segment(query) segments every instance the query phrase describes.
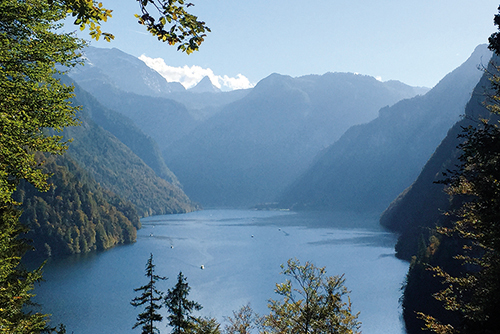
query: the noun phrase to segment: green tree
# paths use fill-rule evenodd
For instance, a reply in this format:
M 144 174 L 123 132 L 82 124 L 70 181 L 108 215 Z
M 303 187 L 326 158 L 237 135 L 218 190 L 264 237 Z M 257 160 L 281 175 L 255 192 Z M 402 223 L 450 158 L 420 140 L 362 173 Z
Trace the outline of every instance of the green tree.
M 500 327 L 500 279 L 500 206 L 500 123 L 500 67 L 492 63 L 487 73 L 491 76 L 490 80 L 493 93 L 485 103 L 491 113 L 489 119 L 475 119 L 477 125 L 465 128 L 462 135 L 464 142 L 458 147 L 462 152 L 460 159 L 461 163 L 458 170 L 451 172 L 451 176 L 446 181 L 449 185 L 448 191 L 451 196 L 463 199 L 461 207 L 453 212 L 458 218 L 451 227 L 439 227 L 438 231 L 443 235 L 454 238 L 462 248 L 454 258 L 463 262 L 462 270 L 457 274 L 451 274 L 439 266 L 430 267 L 434 274 L 441 278 L 445 288 L 433 296 L 443 303 L 445 309 L 457 315 L 460 321 L 454 325 L 441 321 L 438 316 L 420 313 L 419 315 L 426 323 L 427 328 L 438 333 L 496 333 Z M 490 49 L 500 56 L 500 33 L 494 33 L 490 38 Z M 494 19 L 496 25 L 500 28 L 500 13 Z
M 344 334 L 359 333 L 360 324 L 357 320 L 359 314 L 353 315 L 352 312 L 350 298 L 346 302 L 341 299 L 350 292 L 344 285 L 345 279 L 341 276 L 326 276 L 325 267 L 320 268 L 309 262 L 303 265 L 296 259 L 288 259 L 286 267 L 282 265 L 282 273 L 294 280 L 287 279 L 284 283 L 276 284 L 276 293 L 284 298 L 281 300 L 270 300 L 268 307 L 272 310 L 270 314 L 264 317 L 263 326 L 263 333 L 284 333 L 297 334 L 320 333 L 335 333 Z
M 3 207 L 0 211 L 0 217 L 1 221 L 0 228 L 0 332 L 5 333 L 39 333 L 47 329 L 47 315 L 36 313 L 25 312 L 25 307 L 30 304 L 31 299 L 33 296 L 32 291 L 35 283 L 41 279 L 40 269 L 29 272 L 20 267 L 20 259 L 27 249 L 27 245 L 17 237 L 24 232 L 22 227 L 18 223 L 19 212 L 15 210 Z
M 26 309 L 31 303 L 33 284 L 41 279 L 41 270 L 26 271 L 19 261 L 29 248 L 22 238 L 25 230 L 19 223 L 19 214 L 12 196 L 20 179 L 25 179 L 41 190 L 48 190 L 47 177 L 39 167 L 44 162 L 36 159 L 35 153 L 39 151 L 55 154 L 63 154 L 67 143 L 61 141 L 61 136 L 48 134 L 48 128 L 59 132 L 65 127 L 77 124 L 75 117 L 76 108 L 69 103 L 71 96 L 72 88 L 62 85 L 56 77 L 56 65 L 74 66 L 79 58 L 78 49 L 84 44 L 71 35 L 57 32 L 58 22 L 66 16 L 66 9 L 58 2 L 51 3 L 41 0 L 18 1 L 14 0 L 5 0 L 0 2 L 0 254 L 0 330 L 4 333 L 38 333 L 51 330 L 47 324 L 48 316 Z
M 19 214 L 12 196 L 20 180 L 26 180 L 40 190 L 48 191 L 47 175 L 42 172 L 43 161 L 36 158 L 35 153 L 63 154 L 67 146 L 61 136 L 53 133 L 62 131 L 65 127 L 78 125 L 75 116 L 77 109 L 69 103 L 74 88 L 61 84 L 56 75 L 61 74 L 56 65 L 66 68 L 79 64 L 80 55 L 78 51 L 85 43 L 71 34 L 61 33 L 59 23 L 69 15 L 76 17 L 75 23 L 83 29 L 89 27 L 91 37 L 97 39 L 102 35 L 109 41 L 113 35 L 100 32 L 100 23 L 110 17 L 112 12 L 93 0 L 1 0 L 0 5 L 0 332 L 5 333 L 36 333 L 53 330 L 47 327 L 47 315 L 27 311 L 26 306 L 31 303 L 33 284 L 41 279 L 41 270 L 30 271 L 24 270 L 19 261 L 29 248 L 21 238 L 26 230 L 19 223 Z M 172 45 L 180 44 L 178 49 L 189 53 L 198 49 L 208 28 L 184 9 L 192 5 L 179 0 L 138 0 L 142 12 L 141 21 L 155 35 Z M 148 5 L 155 7 L 160 15 L 157 23 L 148 12 Z
M 167 308 L 169 315 L 168 314 L 169 325 L 173 328 L 171 333 L 176 334 L 188 333 L 194 329 L 196 322 L 196 317 L 191 316 L 192 310 L 201 310 L 202 306 L 196 302 L 187 299 L 190 289 L 185 276 L 180 272 L 178 275 L 177 283 L 173 289 L 169 289 L 165 298 L 164 303 Z
M 190 13 L 187 9 L 195 4 L 179 0 L 135 0 L 138 2 L 141 14 L 135 14 L 140 24 L 145 25 L 148 32 L 157 37 L 159 41 L 166 42 L 170 45 L 178 45 L 177 49 L 188 54 L 198 50 L 206 35 L 210 30 L 203 21 L 198 20 L 197 16 Z M 106 41 L 111 41 L 115 37 L 110 33 L 100 31 L 102 22 L 106 22 L 108 18 L 112 17 L 112 10 L 104 8 L 101 2 L 90 0 L 58 0 L 64 3 L 68 11 L 75 19 L 74 24 L 80 26 L 80 30 L 89 29 L 91 38 L 98 40 L 102 35 Z
M 134 307 L 144 306 L 144 311 L 137 316 L 137 321 L 133 327 L 134 329 L 142 325 L 142 334 L 150 334 L 159 333 L 159 330 L 154 326 L 155 322 L 161 322 L 163 319 L 162 315 L 157 312 L 163 306 L 160 302 L 163 298 L 163 292 L 162 292 L 156 288 L 157 281 L 166 280 L 166 278 L 155 274 L 155 266 L 153 263 L 153 254 L 150 254 L 150 257 L 147 262 L 146 267 L 146 276 L 149 280 L 147 284 L 133 290 L 136 292 L 142 291 L 142 294 L 138 297 L 134 298 L 131 303 Z
M 56 32 L 57 22 L 65 17 L 65 8 L 55 3 L 49 5 L 47 1 L 39 0 L 27 1 L 5 0 L 0 3 L 0 155 L 0 203 L 9 204 L 13 203 L 12 196 L 19 179 L 24 179 L 41 189 L 47 190 L 47 175 L 43 174 L 39 167 L 42 162 L 35 159 L 35 152 L 39 151 L 60 154 L 66 149 L 66 143 L 61 141 L 62 137 L 57 135 L 47 135 L 46 128 L 61 131 L 64 127 L 77 125 L 75 117 L 76 109 L 68 101 L 72 96 L 72 88 L 61 84 L 55 76 L 59 72 L 54 65 L 58 64 L 71 67 L 77 64 L 77 60 L 80 55 L 77 51 L 84 44 L 71 35 Z

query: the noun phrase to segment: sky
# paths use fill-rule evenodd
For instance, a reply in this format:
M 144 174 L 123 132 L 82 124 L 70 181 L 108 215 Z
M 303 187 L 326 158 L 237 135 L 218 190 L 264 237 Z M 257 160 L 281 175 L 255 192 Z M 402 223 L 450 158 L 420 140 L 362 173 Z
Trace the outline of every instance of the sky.
M 323 74 L 329 72 L 349 72 L 373 76 L 383 81 L 398 80 L 413 86 L 433 87 L 442 78 L 465 61 L 479 44 L 487 43 L 487 39 L 496 29 L 493 23 L 493 17 L 498 11 L 499 2 L 491 0 L 326 0 L 307 1 L 287 0 L 191 0 L 195 5 L 189 9 L 208 25 L 212 31 L 201 46 L 200 51 L 187 55 L 149 35 L 144 26 L 138 24 L 134 14 L 140 12 L 136 0 L 101 0 L 105 7 L 113 10 L 113 17 L 102 25 L 102 30 L 113 33 L 116 38 L 110 43 L 104 41 L 92 42 L 92 46 L 109 48 L 114 47 L 140 58 L 170 81 L 178 81 L 190 88 L 208 74 L 214 84 L 226 90 L 250 87 L 273 72 L 294 77 L 311 74 Z M 79 35 L 88 39 L 87 35 Z

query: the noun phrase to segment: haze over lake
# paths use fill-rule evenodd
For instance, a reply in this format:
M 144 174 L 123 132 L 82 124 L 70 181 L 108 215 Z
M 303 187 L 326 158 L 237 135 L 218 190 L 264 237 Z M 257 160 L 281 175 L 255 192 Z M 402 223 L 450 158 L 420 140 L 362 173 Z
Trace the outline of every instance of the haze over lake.
M 179 215 L 153 216 L 142 220 L 143 228 L 139 231 L 137 243 L 112 249 L 103 253 L 49 260 L 45 268 L 43 284 L 36 289 L 37 301 L 44 305 L 44 312 L 53 313 L 53 323 L 65 322 L 69 333 L 81 334 L 94 333 L 139 333 L 140 329 L 132 330 L 138 310 L 128 304 L 136 294 L 133 289 L 145 284 L 144 268 L 150 253 L 153 253 L 157 274 L 169 277 L 168 281 L 159 283 L 158 287 L 165 292 L 174 285 L 179 271 L 183 271 L 192 289 L 189 297 L 205 307 L 195 315 L 215 317 L 220 321 L 248 302 L 260 314 L 267 313 L 267 299 L 279 297 L 274 294 L 275 283 L 284 281 L 279 265 L 296 256 L 301 262 L 311 261 L 318 266 L 325 266 L 329 276 L 345 274 L 347 288 L 352 290 L 351 296 L 354 312 L 361 311 L 362 333 L 404 334 L 399 305 L 400 289 L 409 264 L 394 258 L 395 236 L 379 228 L 377 217 L 367 217 L 346 213 L 303 213 L 239 210 L 208 210 Z M 171 330 L 160 324 L 161 333 L 167 333 Z

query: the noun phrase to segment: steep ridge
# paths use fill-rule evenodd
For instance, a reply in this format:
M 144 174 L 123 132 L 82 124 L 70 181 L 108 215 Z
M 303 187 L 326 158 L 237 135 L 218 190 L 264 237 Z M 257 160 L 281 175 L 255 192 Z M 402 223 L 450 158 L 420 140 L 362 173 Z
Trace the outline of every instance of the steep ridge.
M 455 169 L 460 152 L 457 148 L 461 141 L 458 137 L 462 132 L 462 128 L 474 124 L 474 120 L 491 117 L 489 111 L 483 106 L 489 92 L 486 88 L 490 86 L 488 75 L 484 74 L 475 88 L 471 98 L 465 109 L 465 117 L 451 127 L 447 134 L 424 167 L 415 182 L 401 193 L 388 207 L 381 216 L 380 221 L 382 225 L 401 234 L 396 247 L 398 256 L 407 260 L 417 253 L 422 234 L 427 230 L 447 221 L 447 217 L 442 214 L 450 209 L 450 198 L 444 191 L 444 185 L 434 183 L 444 179 L 443 172 Z M 498 64 L 499 60 L 496 55 L 492 61 Z
M 332 143 L 350 126 L 373 119 L 380 107 L 392 104 L 404 98 L 416 95 L 418 90 L 402 84 L 380 82 L 371 77 L 346 73 L 329 73 L 321 76 L 313 75 L 297 78 L 274 74 L 262 80 L 243 98 L 226 106 L 222 111 L 198 126 L 195 130 L 163 151 L 166 163 L 178 177 L 188 195 L 194 200 L 206 206 L 246 206 L 271 200 L 306 167 L 320 150 Z
M 198 123 L 190 114 L 184 105 L 173 100 L 164 98 L 147 96 L 123 91 L 115 87 L 111 83 L 104 81 L 91 80 L 83 82 L 81 81 L 76 81 L 81 87 L 87 91 L 102 105 L 109 109 L 117 112 L 133 121 L 143 132 L 152 137 L 162 150 L 167 146 L 190 132 Z
M 134 122 L 125 116 L 119 113 L 104 107 L 93 96 L 83 89 L 70 78 L 64 75 L 60 80 L 67 85 L 74 85 L 75 89 L 74 93 L 78 98 L 79 103 L 83 104 L 86 112 L 96 124 L 112 134 L 129 148 L 150 167 L 154 170 L 156 174 L 175 186 L 181 187 L 177 177 L 169 170 L 164 161 L 157 144 L 151 137 L 146 135 Z
M 87 99 L 80 101 L 77 95 L 73 102 L 78 105 L 83 105 L 83 109 L 78 116 L 82 122 L 81 126 L 65 129 L 64 134 L 65 138 L 74 138 L 68 151 L 75 160 L 96 179 L 102 187 L 120 195 L 134 204 L 140 216 L 147 216 L 155 214 L 164 214 L 189 212 L 197 209 L 196 205 L 192 203 L 182 190 L 158 176 L 152 169 L 129 148 L 110 133 L 95 123 L 86 110 L 87 106 L 94 115 L 98 112 L 99 104 L 86 105 Z
M 83 51 L 83 56 L 86 61 L 85 67 L 77 67 L 71 70 L 71 77 L 83 86 L 87 86 L 86 83 L 91 85 L 98 81 L 110 83 L 118 89 L 126 92 L 150 96 L 160 97 L 172 92 L 186 91 L 180 83 L 175 82 L 169 83 L 158 73 L 147 66 L 141 60 L 115 48 L 110 49 L 104 48 L 99 48 L 88 46 Z
M 445 136 L 449 128 L 459 119 L 474 87 L 482 75 L 477 66 L 488 61 L 491 56 L 485 45 L 478 47 L 467 61 L 440 81 L 434 88 L 424 95 L 401 101 L 390 107 L 382 108 L 377 118 L 366 124 L 353 126 L 336 142 L 321 153 L 311 167 L 284 192 L 279 201 L 279 206 L 296 209 L 345 210 L 352 210 L 378 213 L 385 209 L 394 198 L 413 182 L 437 146 Z

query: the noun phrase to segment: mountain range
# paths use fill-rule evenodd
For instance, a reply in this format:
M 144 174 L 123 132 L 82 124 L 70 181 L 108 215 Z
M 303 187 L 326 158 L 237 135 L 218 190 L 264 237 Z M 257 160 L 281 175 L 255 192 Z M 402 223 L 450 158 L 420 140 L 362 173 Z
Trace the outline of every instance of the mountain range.
M 163 152 L 166 162 L 182 183 L 187 194 L 194 200 L 206 206 L 243 207 L 274 200 L 277 194 L 306 168 L 319 151 L 337 140 L 347 128 L 355 124 L 368 121 L 376 117 L 379 108 L 415 95 L 421 90 L 395 82 L 383 83 L 372 77 L 346 73 L 328 73 L 322 76 L 314 75 L 297 78 L 274 74 L 262 80 L 243 98 L 227 105 L 219 112 L 199 125 L 188 134 L 167 147 Z
M 423 324 L 415 322 L 414 311 L 439 306 L 431 294 L 441 288 L 424 266 L 415 265 L 423 255 L 448 265 L 451 254 L 456 254 L 456 244 L 447 240 L 440 241 L 431 231 L 438 224 L 448 224 L 447 218 L 441 214 L 450 208 L 450 200 L 439 181 L 444 171 L 454 168 L 457 163 L 459 138 L 462 128 L 472 124 L 471 119 L 490 116 L 483 104 L 489 83 L 488 78 L 479 68 L 490 60 L 491 52 L 481 44 L 466 62 L 446 76 L 433 88 L 412 87 L 396 81 L 381 82 L 372 77 L 350 73 L 330 73 L 293 78 L 285 75 L 273 74 L 262 80 L 252 89 L 222 92 L 215 88 L 207 77 L 192 89 L 186 90 L 182 85 L 168 82 L 138 59 L 115 49 L 88 48 L 83 52 L 87 66 L 75 69 L 60 80 L 67 84 L 74 84 L 76 96 L 71 103 L 83 106 L 78 115 L 82 125 L 64 130 L 64 139 L 74 139 L 64 157 L 39 156 L 51 176 L 52 189 L 42 195 L 23 182 L 15 196 L 24 203 L 22 221 L 30 227 L 36 247 L 47 254 L 80 253 L 106 249 L 118 244 L 134 242 L 140 217 L 162 214 L 183 213 L 207 207 L 243 207 L 284 208 L 294 210 L 330 210 L 382 214 L 380 221 L 383 226 L 400 234 L 396 249 L 398 258 L 412 260 L 403 295 L 403 313 L 409 332 L 419 332 Z
M 390 204 L 392 200 L 414 181 L 427 161 L 453 124 L 459 120 L 475 86 L 482 75 L 482 71 L 478 70 L 478 65 L 489 62 L 491 53 L 484 44 L 477 47 L 466 62 L 443 78 L 436 86 L 424 95 L 400 101 L 392 106 L 380 109 L 378 117 L 365 124 L 355 125 L 345 132 L 341 138 L 318 155 L 313 165 L 298 178 L 281 196 L 279 203 L 280 207 L 299 209 L 332 210 L 350 210 L 380 213 Z

